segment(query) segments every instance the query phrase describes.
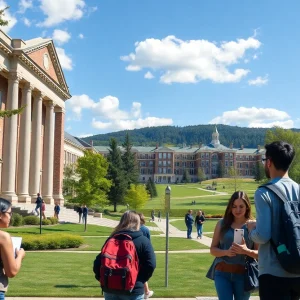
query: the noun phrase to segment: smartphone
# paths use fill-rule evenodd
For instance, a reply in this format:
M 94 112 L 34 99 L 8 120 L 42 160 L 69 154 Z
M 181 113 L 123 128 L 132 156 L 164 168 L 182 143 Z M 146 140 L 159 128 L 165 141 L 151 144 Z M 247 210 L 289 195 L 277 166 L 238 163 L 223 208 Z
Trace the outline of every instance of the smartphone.
M 244 229 L 234 229 L 234 243 L 238 244 L 242 244 L 242 239 L 244 236 Z

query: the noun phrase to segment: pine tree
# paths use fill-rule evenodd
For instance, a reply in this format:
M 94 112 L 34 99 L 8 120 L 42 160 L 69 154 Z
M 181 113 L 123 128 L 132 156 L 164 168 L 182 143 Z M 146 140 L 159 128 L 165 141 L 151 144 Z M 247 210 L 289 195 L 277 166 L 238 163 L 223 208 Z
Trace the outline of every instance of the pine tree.
M 125 172 L 125 176 L 128 182 L 128 188 L 129 188 L 131 184 L 137 184 L 138 182 L 138 170 L 135 159 L 134 154 L 132 151 L 132 145 L 128 131 L 126 134 L 124 143 L 122 145 L 124 149 L 124 152 L 122 156 L 123 166 Z
M 255 181 L 260 182 L 266 178 L 265 173 L 264 167 L 263 166 L 261 162 L 256 162 L 256 164 L 254 166 L 254 177 Z
M 183 183 L 190 183 L 191 181 L 190 175 L 188 169 L 185 169 L 183 173 L 182 182 Z
M 206 180 L 206 177 L 204 173 L 202 168 L 198 168 L 197 172 L 198 170 L 197 176 L 198 180 L 200 183 L 205 180 Z
M 217 173 L 219 178 L 223 178 L 224 176 L 224 166 L 222 162 L 220 161 L 217 168 Z
M 128 182 L 126 178 L 124 170 L 123 165 L 122 157 L 120 149 L 118 147 L 116 139 L 112 138 L 110 141 L 110 147 L 108 156 L 108 160 L 109 164 L 107 178 L 113 183 L 108 194 L 108 198 L 110 202 L 114 207 L 114 212 L 118 211 L 117 210 L 117 205 L 124 203 L 124 197 L 126 193 L 128 185 L 127 186 Z
M 154 196 L 154 192 L 152 186 L 152 181 L 151 176 L 148 180 L 147 185 L 146 183 L 146 188 L 151 198 L 155 197 Z
M 156 185 L 153 181 L 151 177 L 150 180 L 152 187 L 153 193 L 153 197 L 157 197 L 158 195 L 156 187 Z

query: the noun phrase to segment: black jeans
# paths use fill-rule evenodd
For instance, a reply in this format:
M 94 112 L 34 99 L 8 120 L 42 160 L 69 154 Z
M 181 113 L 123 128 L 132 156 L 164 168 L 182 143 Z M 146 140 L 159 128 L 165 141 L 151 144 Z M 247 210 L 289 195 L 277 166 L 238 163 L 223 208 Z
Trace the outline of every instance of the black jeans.
M 260 300 L 300 300 L 300 278 L 290 278 L 278 277 L 267 274 L 259 276 L 259 292 Z

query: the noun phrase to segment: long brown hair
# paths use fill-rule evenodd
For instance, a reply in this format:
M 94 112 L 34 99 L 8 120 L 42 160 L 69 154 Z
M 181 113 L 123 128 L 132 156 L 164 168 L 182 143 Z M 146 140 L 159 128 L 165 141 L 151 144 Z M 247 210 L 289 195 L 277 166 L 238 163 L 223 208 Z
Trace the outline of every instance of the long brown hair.
M 139 231 L 140 227 L 140 216 L 134 211 L 126 211 L 122 216 L 119 223 L 114 230 L 111 235 L 113 235 L 117 233 L 117 232 L 129 230 L 132 231 Z
M 231 226 L 234 220 L 234 217 L 232 213 L 232 208 L 235 200 L 239 199 L 243 200 L 246 206 L 245 218 L 248 220 L 248 219 L 252 219 L 251 210 L 251 204 L 249 199 L 247 195 L 244 191 L 237 191 L 232 194 L 232 195 L 229 201 L 224 215 L 223 220 L 221 227 L 221 235 L 222 237 Z

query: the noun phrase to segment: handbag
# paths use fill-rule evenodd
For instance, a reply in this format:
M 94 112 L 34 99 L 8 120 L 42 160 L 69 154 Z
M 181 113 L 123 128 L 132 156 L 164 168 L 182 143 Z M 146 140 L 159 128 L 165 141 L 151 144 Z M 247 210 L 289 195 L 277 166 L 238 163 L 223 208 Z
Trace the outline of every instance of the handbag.
M 258 266 L 258 262 L 254 258 L 247 256 L 246 255 L 245 264 L 244 283 L 244 290 L 247 292 L 253 292 L 258 291 L 259 284 L 258 277 L 259 273 Z

